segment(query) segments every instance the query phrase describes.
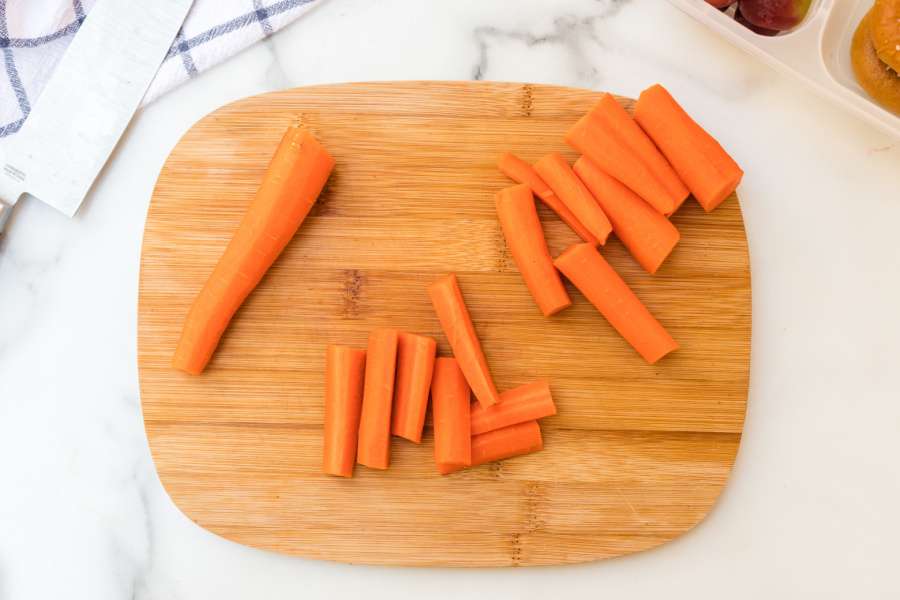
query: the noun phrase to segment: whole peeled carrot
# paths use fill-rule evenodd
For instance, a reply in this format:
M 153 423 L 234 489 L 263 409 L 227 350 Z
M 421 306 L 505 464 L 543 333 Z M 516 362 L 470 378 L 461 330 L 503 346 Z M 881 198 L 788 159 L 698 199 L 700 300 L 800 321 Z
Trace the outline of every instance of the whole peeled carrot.
M 556 259 L 555 264 L 569 280 L 573 283 L 610 323 L 635 349 L 646 361 L 652 364 L 678 348 L 678 344 L 665 329 L 651 314 L 617 273 L 591 244 L 578 244 L 569 248 Z
M 539 425 L 536 421 L 530 421 L 513 425 L 471 437 L 471 466 L 476 466 L 492 462 L 532 453 L 543 449 L 543 442 Z M 438 467 L 441 474 L 446 474 L 461 470 L 466 467 L 454 466 Z
M 600 101 L 590 110 L 589 115 L 598 121 L 648 167 L 650 171 L 662 184 L 664 188 L 668 191 L 674 202 L 674 211 L 678 209 L 690 193 L 675 171 L 653 142 L 629 114 L 615 99 L 610 93 L 602 94 Z
M 325 409 L 323 466 L 323 472 L 327 474 L 348 477 L 352 477 L 356 457 L 361 408 L 363 396 L 363 387 L 366 356 L 365 350 L 352 348 L 345 346 L 329 345 L 327 351 L 326 360 Z
M 501 393 L 501 402 L 486 409 L 474 403 L 471 408 L 471 432 L 473 436 L 520 423 L 531 421 L 556 414 L 556 407 L 553 401 L 548 380 L 539 380 Z
M 428 285 L 428 292 L 441 325 L 460 367 L 474 394 L 483 406 L 490 406 L 499 402 L 499 394 L 493 381 L 486 359 L 464 300 L 455 274 L 449 274 Z
M 293 125 L 285 133 L 269 165 L 265 175 L 238 228 L 210 276 L 197 296 L 188 314 L 172 362 L 173 367 L 195 375 L 203 372 L 232 317 L 294 235 L 318 197 L 334 166 L 334 160 L 310 132 Z
M 440 357 L 435 360 L 433 378 L 431 384 L 435 461 L 440 470 L 450 467 L 465 467 L 471 463 L 470 402 L 469 387 L 456 359 Z
M 390 445 L 391 413 L 398 341 L 398 331 L 391 329 L 376 329 L 369 335 L 365 372 L 364 393 L 360 421 L 358 440 L 357 462 L 368 467 L 376 469 L 387 469 L 390 461 Z
M 643 91 L 640 95 L 635 108 L 635 119 L 643 130 L 650 136 L 701 205 L 707 211 L 711 211 L 733 192 L 742 179 L 743 171 L 714 138 L 692 119 L 674 99 L 665 88 L 657 84 Z
M 543 230 L 537 214 L 531 190 L 525 185 L 516 185 L 502 190 L 495 195 L 497 212 L 506 241 L 515 262 L 531 294 L 544 316 L 550 316 L 571 305 L 571 301 L 555 267 L 544 237 Z
M 538 175 L 544 179 L 554 192 L 574 214 L 600 244 L 604 244 L 612 228 L 610 222 L 599 205 L 584 185 L 575 174 L 566 160 L 558 153 L 553 152 L 547 155 L 536 162 L 533 166 Z
M 432 338 L 401 331 L 398 338 L 397 363 L 395 382 L 395 390 L 391 430 L 392 434 L 409 440 L 415 443 L 420 443 L 424 424 L 435 359 L 436 341 Z
M 511 152 L 504 152 L 498 160 L 498 168 L 506 176 L 518 183 L 527 185 L 535 196 L 539 198 L 550 208 L 580 237 L 586 242 L 597 243 L 596 238 L 581 223 L 573 213 L 539 176 L 534 170 L 531 165 Z
M 628 147 L 612 134 L 590 114 L 586 114 L 566 133 L 565 142 L 597 164 L 601 169 L 617 179 L 631 189 L 661 213 L 667 215 L 674 212 L 676 201 L 666 188 L 656 177 L 647 165 Z
M 679 241 L 680 233 L 670 221 L 617 180 L 604 172 L 586 157 L 580 157 L 574 164 L 574 170 L 603 208 L 611 222 L 615 233 L 642 267 L 651 274 L 655 273 Z

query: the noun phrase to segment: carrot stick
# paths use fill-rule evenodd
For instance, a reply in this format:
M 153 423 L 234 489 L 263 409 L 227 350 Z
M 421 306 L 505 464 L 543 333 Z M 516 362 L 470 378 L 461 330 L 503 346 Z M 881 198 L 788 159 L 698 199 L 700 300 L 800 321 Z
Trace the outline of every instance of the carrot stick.
M 550 316 L 571 305 L 571 301 L 556 269 L 546 243 L 530 189 L 525 185 L 516 185 L 502 190 L 496 194 L 496 208 L 505 239 L 515 262 L 530 292 L 544 316 Z
M 574 173 L 566 160 L 558 153 L 554 152 L 545 156 L 534 164 L 534 169 L 548 184 L 554 192 L 570 209 L 582 224 L 587 228 L 600 244 L 604 244 L 612 228 L 608 218 L 587 189 Z
M 589 113 L 585 115 L 566 133 L 565 142 L 593 161 L 604 171 L 617 179 L 635 192 L 662 214 L 671 214 L 675 209 L 676 201 L 665 187 L 654 175 L 648 166 L 632 151 Z
M 597 200 L 611 221 L 615 233 L 643 268 L 650 273 L 655 273 L 680 239 L 679 231 L 672 223 L 620 182 L 604 172 L 586 157 L 581 157 L 574 163 L 574 170 Z
M 365 350 L 351 348 L 346 346 L 328 345 L 326 357 L 326 377 L 323 472 L 327 474 L 348 477 L 352 477 L 356 456 L 361 407 L 363 396 L 363 388 L 366 354 Z
M 708 212 L 713 210 L 733 192 L 742 179 L 743 171 L 714 138 L 695 122 L 663 87 L 657 84 L 643 91 L 640 95 L 635 108 L 634 118 L 660 149 L 704 209 Z
M 405 438 L 415 443 L 420 443 L 425 417 L 432 377 L 436 348 L 436 343 L 433 338 L 402 332 L 398 336 L 397 364 L 395 383 L 395 391 L 391 430 L 393 435 Z
M 235 313 L 288 243 L 305 218 L 320 193 L 334 166 L 334 160 L 310 133 L 293 125 L 285 133 L 269 164 L 265 175 L 238 228 L 210 276 L 196 298 L 187 316 L 172 362 L 173 367 L 195 375 L 204 370 L 229 322 Z
M 531 421 L 556 414 L 556 408 L 552 398 L 549 383 L 545 380 L 540 380 L 520 386 L 502 393 L 500 404 L 487 408 L 483 408 L 475 403 L 471 408 L 471 432 L 473 436 L 520 423 Z
M 687 187 L 653 142 L 629 114 L 615 99 L 611 94 L 606 93 L 602 95 L 600 100 L 589 113 L 600 122 L 622 143 L 645 164 L 668 192 L 674 201 L 674 207 L 673 212 L 678 209 L 690 193 Z
M 580 237 L 587 242 L 596 243 L 596 239 L 581 223 L 572 212 L 554 193 L 527 162 L 510 152 L 504 152 L 498 161 L 500 171 L 515 182 L 529 186 L 533 194 L 539 198 L 550 208 Z
M 461 467 L 468 466 L 471 462 L 470 405 L 469 387 L 456 359 L 440 357 L 435 360 L 433 377 L 431 386 L 434 433 L 434 444 L 435 460 L 439 468 L 453 466 Z
M 441 325 L 460 367 L 474 394 L 481 404 L 486 407 L 499 402 L 499 396 L 467 308 L 464 302 L 455 274 L 449 274 L 428 285 L 429 294 Z
M 536 421 L 527 421 L 471 437 L 471 467 L 536 452 L 543 449 L 543 442 L 539 425 Z M 448 465 L 442 466 L 437 466 L 442 475 L 461 470 L 465 467 Z
M 398 331 L 391 329 L 376 329 L 369 334 L 365 374 L 364 394 L 359 427 L 357 462 L 374 469 L 387 469 L 389 465 L 390 452 L 391 409 L 395 376 L 398 339 Z
M 678 344 L 651 314 L 616 272 L 592 245 L 583 243 L 571 246 L 556 259 L 555 264 L 563 273 L 585 296 L 609 322 L 635 349 L 651 365 L 670 352 L 678 348 Z

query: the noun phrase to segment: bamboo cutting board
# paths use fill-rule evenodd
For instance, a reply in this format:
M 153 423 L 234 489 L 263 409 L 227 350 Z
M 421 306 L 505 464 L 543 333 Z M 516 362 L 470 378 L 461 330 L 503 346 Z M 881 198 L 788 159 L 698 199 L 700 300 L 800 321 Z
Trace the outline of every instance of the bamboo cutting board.
M 644 274 L 614 238 L 602 252 L 683 347 L 656 365 L 648 366 L 574 289 L 572 307 L 549 320 L 540 316 L 507 252 L 493 209 L 493 192 L 510 184 L 494 167 L 497 154 L 509 148 L 531 161 L 554 149 L 574 159 L 561 134 L 599 97 L 596 92 L 551 86 L 497 83 L 412 82 L 339 85 L 303 88 L 251 97 L 221 108 L 198 122 L 172 150 L 155 187 L 143 242 L 139 307 L 139 362 L 143 412 L 151 450 L 162 482 L 176 504 L 196 523 L 228 539 L 256 547 L 305 556 L 361 563 L 474 566 L 570 563 L 625 554 L 657 546 L 687 531 L 706 516 L 725 484 L 740 442 L 748 385 L 750 329 L 750 282 L 744 226 L 736 197 L 708 216 L 691 199 L 673 218 L 683 239 L 656 277 Z M 390 471 L 378 472 L 359 467 L 351 480 L 321 476 L 324 356 L 327 343 L 363 345 L 371 328 L 387 325 L 437 337 L 441 354 L 449 351 L 424 289 L 427 282 L 448 271 L 456 272 L 500 390 L 543 377 L 550 379 L 559 414 L 542 422 L 545 451 L 441 478 L 434 469 L 430 431 L 421 447 L 395 438 Z M 231 236 L 285 127 L 296 120 L 312 130 L 338 161 L 328 186 L 301 230 L 234 319 L 206 373 L 194 378 L 168 366 L 188 307 Z M 578 240 L 556 217 L 540 207 L 552 254 Z

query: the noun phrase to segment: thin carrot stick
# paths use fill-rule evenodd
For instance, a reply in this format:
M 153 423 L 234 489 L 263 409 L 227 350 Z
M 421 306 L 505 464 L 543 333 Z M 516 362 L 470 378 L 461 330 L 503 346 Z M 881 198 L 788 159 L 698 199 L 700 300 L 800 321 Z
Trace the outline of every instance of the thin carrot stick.
M 670 221 L 617 180 L 604 172 L 586 157 L 580 157 L 574 165 L 574 170 L 594 196 L 602 207 L 612 223 L 614 232 L 644 269 L 650 273 L 655 273 L 680 239 L 680 233 Z
M 435 461 L 439 469 L 452 466 L 461 467 L 468 466 L 471 462 L 470 403 L 469 387 L 456 359 L 452 358 L 440 357 L 435 360 L 433 378 L 431 383 L 432 405 L 434 428 L 434 445 Z
M 635 349 L 648 362 L 652 364 L 678 348 L 678 344 L 651 314 L 622 279 L 594 247 L 589 244 L 577 244 L 570 247 L 556 259 L 555 264 L 563 273 L 585 296 L 609 322 Z
M 690 117 L 665 88 L 657 84 L 643 91 L 640 95 L 635 108 L 635 119 L 641 127 L 654 141 L 704 209 L 708 212 L 713 210 L 736 189 L 742 178 L 743 171 L 714 138 Z
M 471 432 L 473 436 L 520 423 L 531 421 L 556 414 L 556 407 L 553 401 L 548 381 L 543 379 L 502 392 L 500 403 L 488 408 L 483 408 L 479 405 L 473 403 L 471 410 Z
M 391 329 L 376 329 L 369 334 L 365 374 L 364 394 L 359 427 L 357 462 L 373 469 L 387 469 L 390 461 L 390 445 L 391 409 L 395 376 L 398 339 L 398 331 Z
M 415 443 L 420 443 L 422 434 L 432 377 L 437 342 L 432 338 L 405 332 L 400 332 L 398 340 L 397 365 L 395 383 L 395 391 L 391 430 L 393 435 L 405 438 Z
M 505 239 L 515 262 L 531 294 L 544 316 L 550 316 L 571 305 L 571 301 L 553 263 L 535 207 L 531 190 L 525 185 L 516 185 L 502 190 L 496 194 L 496 208 Z
M 539 425 L 536 421 L 527 421 L 471 437 L 471 467 L 502 460 L 543 450 L 543 442 Z M 465 467 L 456 466 L 438 466 L 442 475 L 458 471 Z
M 600 101 L 593 107 L 589 113 L 592 117 L 603 123 L 607 131 L 612 132 L 614 136 L 644 162 L 651 172 L 669 193 L 674 202 L 674 211 L 678 209 L 690 193 L 687 187 L 653 142 L 622 106 L 615 99 L 610 93 L 602 94 Z
M 600 244 L 604 244 L 612 228 L 608 218 L 587 189 L 574 173 L 566 160 L 558 153 L 553 152 L 547 155 L 533 165 L 536 172 L 544 179 L 554 192 L 569 208 L 598 241 Z
M 323 473 L 345 477 L 352 477 L 356 457 L 366 357 L 366 351 L 345 346 L 328 345 L 326 357 L 326 377 Z
M 428 286 L 428 292 L 444 332 L 462 371 L 476 397 L 483 406 L 490 406 L 499 402 L 499 394 L 494 383 L 484 354 L 460 290 L 455 274 L 449 274 L 435 281 Z
M 238 228 L 210 276 L 196 297 L 184 323 L 183 331 L 172 361 L 173 367 L 194 375 L 202 373 L 232 317 L 294 235 L 319 195 L 334 166 L 334 160 L 309 132 L 294 125 L 286 131 L 271 161 L 261 184 Z
M 566 133 L 565 142 L 590 159 L 606 172 L 617 179 L 635 192 L 662 214 L 671 214 L 675 209 L 675 201 L 666 188 L 654 175 L 649 168 L 637 155 L 621 142 L 590 114 L 586 114 Z
M 597 243 L 596 239 L 581 223 L 572 212 L 554 193 L 527 162 L 510 152 L 504 152 L 498 160 L 498 167 L 500 171 L 515 182 L 529 186 L 533 194 L 539 198 L 550 208 L 580 237 L 586 242 Z

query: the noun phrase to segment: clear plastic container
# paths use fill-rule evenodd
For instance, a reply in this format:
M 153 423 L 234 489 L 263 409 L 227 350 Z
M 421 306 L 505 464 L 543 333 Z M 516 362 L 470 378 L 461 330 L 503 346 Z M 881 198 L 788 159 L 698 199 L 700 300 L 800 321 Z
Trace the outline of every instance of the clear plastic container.
M 671 4 L 728 39 L 735 44 L 780 70 L 802 80 L 822 95 L 887 132 L 900 138 L 900 118 L 875 103 L 856 82 L 850 60 L 850 45 L 855 30 L 859 22 L 873 4 L 873 0 L 814 0 L 803 22 L 793 29 L 772 37 L 757 34 L 702 0 L 668 0 Z

